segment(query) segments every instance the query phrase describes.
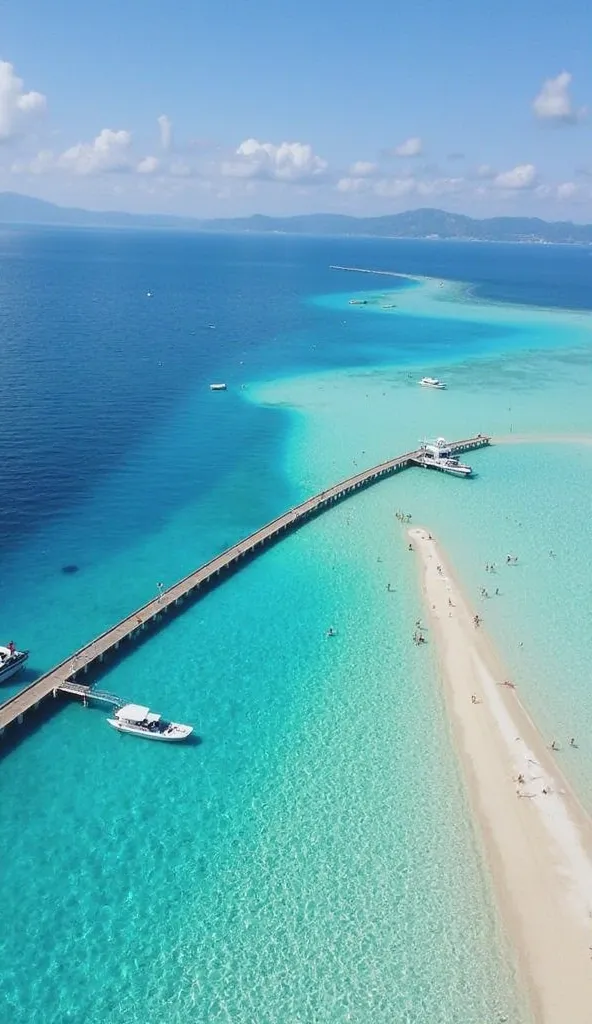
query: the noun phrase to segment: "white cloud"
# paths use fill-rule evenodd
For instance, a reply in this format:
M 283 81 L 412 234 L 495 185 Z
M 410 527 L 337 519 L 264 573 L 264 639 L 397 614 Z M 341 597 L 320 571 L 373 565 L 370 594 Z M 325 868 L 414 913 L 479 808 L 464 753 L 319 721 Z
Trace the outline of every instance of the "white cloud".
M 384 178 L 377 181 L 374 186 L 374 191 L 376 195 L 387 198 L 398 198 L 409 194 L 416 191 L 417 187 L 417 182 L 413 177 L 406 178 Z
M 35 155 L 31 160 L 17 160 L 12 164 L 11 171 L 16 174 L 29 173 L 40 175 L 47 173 L 53 169 L 55 165 L 55 156 L 52 150 L 42 150 Z
M 584 198 L 590 199 L 590 190 L 579 185 L 573 182 L 565 182 L 557 184 L 539 184 L 534 191 L 537 198 L 544 199 L 553 199 L 562 202 L 567 202 Z
M 537 173 L 534 164 L 523 164 L 517 166 L 512 169 L 497 175 L 493 180 L 493 184 L 498 188 L 512 190 L 524 190 L 532 188 L 536 183 Z
M 570 73 L 563 71 L 554 78 L 547 79 L 533 102 L 535 116 L 541 120 L 558 123 L 573 123 L 581 119 L 586 113 L 585 109 L 575 110 L 569 91 L 572 78 Z
M 476 172 L 476 176 L 481 179 L 487 180 L 488 179 L 493 179 L 497 176 L 497 172 L 495 170 L 491 165 L 486 164 L 482 164 L 478 166 Z
M 356 161 L 349 169 L 349 175 L 354 178 L 360 178 L 369 177 L 373 175 L 377 172 L 378 168 L 377 164 L 369 161 Z
M 136 169 L 140 174 L 153 174 L 159 169 L 160 161 L 154 156 L 146 156 L 138 162 Z
M 161 148 L 165 151 L 171 150 L 173 146 L 173 128 L 171 119 L 167 115 L 163 114 L 157 118 L 157 120 L 159 127 Z
M 79 143 L 67 150 L 59 156 L 57 163 L 60 168 L 81 175 L 86 175 L 129 170 L 131 166 L 131 133 L 124 130 L 115 131 L 105 127 L 91 143 Z
M 33 91 L 23 92 L 24 81 L 16 76 L 12 64 L 5 61 L 0 61 L 0 141 L 6 141 L 22 133 L 26 128 L 28 123 L 45 111 L 47 103 L 46 98 L 43 94 Z
M 573 182 L 565 182 L 558 185 L 556 190 L 557 198 L 560 200 L 568 200 L 576 197 L 580 190 L 577 184 Z
M 410 137 L 395 148 L 394 152 L 396 156 L 407 158 L 419 156 L 422 152 L 423 147 L 421 139 L 418 137 Z
M 224 161 L 221 166 L 222 176 L 244 178 L 255 178 L 288 182 L 317 181 L 324 176 L 327 169 L 327 162 L 315 154 L 310 145 L 298 142 L 282 142 L 279 146 L 272 143 L 262 143 L 252 138 L 246 140 L 239 145 L 232 160 Z
M 172 176 L 181 178 L 186 177 L 190 177 L 194 172 L 192 168 L 189 164 L 182 160 L 177 159 L 172 161 L 169 166 L 169 172 Z
M 368 191 L 372 184 L 365 178 L 361 177 L 345 177 L 338 180 L 336 186 L 337 190 L 343 193 L 358 193 Z
M 345 193 L 370 193 L 383 198 L 396 199 L 413 194 L 422 197 L 440 196 L 460 192 L 467 186 L 466 179 L 461 177 L 451 178 L 429 178 L 419 179 L 412 176 L 405 177 L 372 179 L 359 177 L 346 177 L 339 180 L 336 186 L 338 191 Z
M 422 196 L 439 196 L 457 193 L 463 190 L 466 184 L 465 178 L 460 177 L 447 177 L 429 180 L 417 181 L 417 193 Z

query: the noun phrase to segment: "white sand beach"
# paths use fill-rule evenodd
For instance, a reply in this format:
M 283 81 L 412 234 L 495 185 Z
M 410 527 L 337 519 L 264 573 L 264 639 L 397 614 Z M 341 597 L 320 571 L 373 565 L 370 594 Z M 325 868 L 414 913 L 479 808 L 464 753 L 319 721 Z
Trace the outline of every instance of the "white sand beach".
M 437 653 L 448 708 L 468 786 L 471 804 L 478 824 L 505 927 L 517 956 L 520 973 L 529 990 L 536 1024 L 588 1024 L 592 1019 L 592 822 L 580 806 L 559 768 L 569 737 L 561 737 L 562 752 L 548 749 L 553 737 L 543 739 L 519 700 L 519 678 L 510 682 L 487 636 L 487 621 L 475 626 L 474 611 L 464 596 L 441 549 L 425 528 L 409 529 L 409 538 L 418 559 L 426 610 L 426 635 Z

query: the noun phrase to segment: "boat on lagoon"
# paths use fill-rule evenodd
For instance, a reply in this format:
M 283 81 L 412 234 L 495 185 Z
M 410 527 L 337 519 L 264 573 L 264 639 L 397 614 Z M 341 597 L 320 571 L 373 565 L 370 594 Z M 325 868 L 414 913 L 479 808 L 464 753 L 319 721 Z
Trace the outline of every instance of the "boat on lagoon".
M 461 463 L 458 457 L 454 455 L 452 449 L 443 437 L 438 437 L 434 442 L 421 442 L 419 464 L 426 468 L 433 468 L 457 476 L 466 477 L 472 475 L 472 467 L 466 464 Z
M 22 669 L 28 659 L 29 655 L 29 651 L 18 651 L 12 644 L 8 646 L 0 646 L 0 683 L 4 682 L 10 678 Z
M 166 721 L 158 714 L 151 712 L 147 706 L 132 704 L 127 704 L 115 711 L 113 718 L 107 719 L 108 723 L 115 729 L 120 732 L 139 736 L 147 739 L 165 742 L 180 742 L 188 738 L 193 733 L 193 727 L 179 723 Z

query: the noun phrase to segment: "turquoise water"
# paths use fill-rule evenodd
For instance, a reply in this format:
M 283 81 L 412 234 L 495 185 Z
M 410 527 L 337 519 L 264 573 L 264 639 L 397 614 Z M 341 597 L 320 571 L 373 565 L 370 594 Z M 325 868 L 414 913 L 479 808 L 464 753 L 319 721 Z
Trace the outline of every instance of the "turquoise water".
M 486 603 L 485 616 L 529 705 L 546 730 L 581 740 L 566 766 L 588 803 L 592 798 L 592 756 L 587 749 L 589 638 L 573 625 L 585 622 L 592 543 L 587 515 L 592 449 L 582 446 L 503 446 L 471 456 L 479 475 L 471 482 L 411 471 L 365 492 L 294 534 L 186 612 L 103 677 L 105 687 L 195 725 L 200 742 L 178 748 L 135 742 L 108 729 L 103 712 L 69 704 L 2 759 L 0 819 L 5 865 L 0 884 L 5 927 L 0 940 L 0 1019 L 23 1022 L 345 1021 L 462 1024 L 530 1020 L 468 812 L 431 652 L 409 642 L 420 608 L 414 565 L 393 511 L 403 508 L 439 532 L 471 593 L 484 583 L 483 562 L 516 552 L 519 566 L 499 574 L 501 596 Z M 38 272 L 52 283 L 58 301 L 82 304 L 55 349 L 46 343 L 47 292 L 37 310 L 33 283 L 22 287 L 29 359 L 32 345 L 50 402 L 52 374 L 78 364 L 77 332 L 90 367 L 109 375 L 99 397 L 84 376 L 89 401 L 38 424 L 32 397 L 19 421 L 5 392 L 0 411 L 11 426 L 4 456 L 16 468 L 15 501 L 1 520 L 4 629 L 31 648 L 34 669 L 40 671 L 204 559 L 326 483 L 415 445 L 424 434 L 589 432 L 590 367 L 587 314 L 540 312 L 540 281 L 564 279 L 553 305 L 584 308 L 587 268 L 577 255 L 513 249 L 502 271 L 497 247 L 449 247 L 320 240 L 150 240 L 75 237 L 71 257 L 78 299 L 54 269 L 69 249 L 47 237 L 26 241 L 26 259 L 2 252 L 14 275 Z M 396 288 L 397 316 L 365 307 L 350 312 L 342 279 L 328 274 L 328 263 L 369 261 L 408 270 L 469 280 L 498 301 L 475 312 L 459 288 L 448 291 L 444 317 L 421 286 Z M 415 384 L 419 367 L 449 379 L 449 392 L 424 393 Z M 232 385 L 225 396 L 209 396 L 207 382 L 222 377 Z M 17 385 L 27 363 L 16 361 L 7 377 Z M 145 288 L 154 288 L 157 313 L 146 312 Z
M 4 1001 L 11 1020 L 108 1020 L 372 1020 L 479 1021 L 494 1011 L 518 1020 L 511 971 L 483 876 L 429 655 L 409 643 L 409 625 L 421 614 L 405 546 L 374 535 L 395 496 L 386 487 L 378 502 L 369 493 L 271 551 L 108 674 L 104 685 L 195 722 L 204 743 L 179 749 L 137 744 L 105 729 L 102 713 L 75 706 L 62 712 L 10 755 L 13 786 L 3 793 L 2 817 L 25 822 L 11 841 L 11 885 L 3 894 L 6 911 L 16 926 L 4 935 Z M 24 991 L 20 964 L 33 954 L 37 972 Z M 329 641 L 323 633 L 334 622 L 339 635 Z M 389 580 L 398 582 L 395 595 L 385 593 Z
M 479 431 L 499 436 L 503 442 L 488 450 L 470 454 L 477 476 L 469 482 L 422 473 L 407 473 L 394 507 L 402 507 L 440 536 L 501 650 L 509 671 L 544 734 L 566 744 L 571 736 L 578 738 L 579 752 L 565 751 L 563 764 L 584 802 L 592 811 L 592 750 L 586 742 L 592 723 L 589 678 L 592 644 L 585 622 L 592 595 L 592 525 L 589 514 L 592 479 L 592 419 L 589 402 L 592 373 L 586 316 L 545 312 L 545 332 L 556 339 L 556 349 L 531 349 L 531 331 L 540 329 L 541 311 L 521 308 L 515 320 L 515 334 L 523 339 L 522 349 L 514 336 L 510 353 L 429 367 L 450 384 L 447 392 L 428 392 L 416 387 L 417 373 L 395 367 L 306 377 L 259 387 L 257 395 L 267 405 L 293 408 L 300 414 L 290 453 L 290 474 L 309 490 L 318 490 L 325 482 L 412 447 L 424 436 L 464 437 Z M 514 309 L 493 307 L 492 320 L 511 321 Z M 525 443 L 535 438 L 574 438 L 568 443 Z M 507 553 L 518 555 L 518 565 L 506 567 Z M 485 564 L 496 562 L 496 575 L 485 573 Z M 480 590 L 484 585 L 493 597 L 480 601 Z M 467 317 L 466 302 L 459 302 L 459 317 Z

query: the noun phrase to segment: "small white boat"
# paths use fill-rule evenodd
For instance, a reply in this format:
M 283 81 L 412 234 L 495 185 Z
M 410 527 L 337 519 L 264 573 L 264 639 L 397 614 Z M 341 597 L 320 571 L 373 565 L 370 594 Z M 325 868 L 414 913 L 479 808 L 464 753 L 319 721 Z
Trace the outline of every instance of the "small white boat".
M 424 377 L 418 382 L 423 387 L 435 389 L 444 389 L 448 386 L 443 382 L 436 378 L 430 377 Z
M 423 442 L 420 449 L 420 464 L 425 468 L 431 468 L 457 476 L 466 477 L 472 475 L 472 467 L 462 463 L 457 456 L 453 455 L 452 450 L 444 438 L 439 437 L 435 442 Z
M 209 387 L 211 391 L 224 391 L 228 389 L 226 383 L 210 383 Z
M 191 726 L 178 723 L 165 721 L 161 716 L 150 711 L 148 707 L 134 704 L 128 704 L 116 710 L 113 717 L 106 720 L 116 730 L 154 740 L 166 742 L 179 742 L 188 738 L 194 730 Z
M 21 670 L 24 666 L 29 656 L 29 651 L 18 651 L 12 643 L 8 646 L 0 646 L 0 683 L 4 682 Z

